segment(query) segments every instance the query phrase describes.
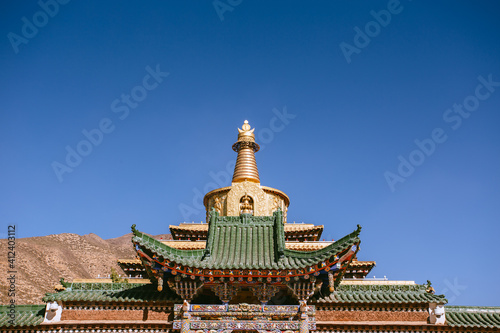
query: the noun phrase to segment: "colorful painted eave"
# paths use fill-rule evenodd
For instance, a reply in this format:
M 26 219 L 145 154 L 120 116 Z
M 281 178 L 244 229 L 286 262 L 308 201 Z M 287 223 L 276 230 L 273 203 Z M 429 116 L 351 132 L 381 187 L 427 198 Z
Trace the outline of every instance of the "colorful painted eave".
M 180 274 L 211 277 L 251 276 L 282 277 L 287 282 L 290 277 L 316 275 L 323 271 L 346 269 L 347 265 L 358 251 L 360 242 L 359 235 L 361 227 L 343 238 L 319 250 L 305 252 L 286 249 L 284 245 L 283 225 L 279 219 L 279 214 L 274 216 L 264 217 L 223 217 L 215 216 L 212 221 L 206 248 L 202 250 L 183 250 L 173 248 L 143 233 L 132 227 L 133 234 L 132 241 L 144 264 L 153 270 L 161 270 L 174 274 Z

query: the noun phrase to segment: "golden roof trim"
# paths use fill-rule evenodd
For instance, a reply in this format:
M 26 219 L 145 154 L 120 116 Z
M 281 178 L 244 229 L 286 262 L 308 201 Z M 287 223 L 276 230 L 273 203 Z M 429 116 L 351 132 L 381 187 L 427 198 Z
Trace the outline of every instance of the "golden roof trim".
M 315 231 L 323 230 L 325 226 L 321 225 L 303 224 L 292 224 L 288 223 L 284 225 L 285 231 L 290 233 L 293 232 L 308 231 L 306 230 Z
M 120 262 L 125 261 L 130 263 L 131 264 L 141 264 L 142 266 L 142 263 L 140 259 L 120 259 L 116 260 L 120 263 Z
M 134 264 L 141 263 L 140 259 L 118 259 L 117 262 L 121 264 Z
M 169 225 L 170 230 L 174 229 L 181 231 L 208 231 L 208 223 L 182 223 L 178 225 Z M 317 230 L 323 230 L 325 226 L 321 225 L 307 224 L 303 224 L 285 223 L 284 228 L 285 232 L 292 232 L 310 230 L 312 231 Z
M 169 228 L 172 229 L 180 230 L 185 231 L 207 231 L 208 229 L 208 224 L 206 223 L 201 224 L 197 223 L 193 223 L 190 225 L 186 223 L 187 224 L 174 225 L 170 225 Z
M 364 266 L 375 266 L 376 264 L 376 262 L 374 261 L 363 261 L 353 260 L 350 265 L 352 267 L 357 266 L 355 267 Z

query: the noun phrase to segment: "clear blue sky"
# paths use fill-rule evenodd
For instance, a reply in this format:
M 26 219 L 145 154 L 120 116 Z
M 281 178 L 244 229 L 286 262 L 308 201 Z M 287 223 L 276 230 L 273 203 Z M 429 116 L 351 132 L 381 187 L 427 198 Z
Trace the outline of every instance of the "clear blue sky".
M 264 149 L 256 154 L 262 184 L 284 190 L 290 197 L 289 221 L 325 224 L 324 239 L 338 239 L 362 224 L 360 260 L 377 260 L 373 275 L 422 283 L 430 279 L 438 293 L 445 293 L 453 305 L 499 305 L 500 201 L 500 3 L 496 1 L 348 1 L 284 2 L 221 0 L 214 5 L 212 1 L 111 2 L 73 1 L 55 6 L 53 1 L 42 0 L 42 6 L 36 2 L 3 1 L 0 6 L 1 57 L 0 116 L 0 218 L 4 237 L 9 224 L 17 224 L 19 238 L 59 233 L 96 234 L 107 239 L 128 233 L 132 224 L 151 234 L 167 233 L 169 224 L 205 219 L 199 207 L 199 194 L 213 188 L 212 173 L 224 187 L 230 183 L 223 171 L 237 156 L 231 149 L 243 120 L 248 119 Z M 68 156 L 68 149 L 84 155 L 80 157 Z

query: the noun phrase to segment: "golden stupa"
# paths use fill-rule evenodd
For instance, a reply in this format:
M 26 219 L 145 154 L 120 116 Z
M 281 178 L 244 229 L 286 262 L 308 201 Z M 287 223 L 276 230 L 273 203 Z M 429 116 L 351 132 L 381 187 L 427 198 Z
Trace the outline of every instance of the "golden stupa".
M 257 216 L 272 216 L 273 212 L 280 208 L 284 213 L 284 222 L 286 222 L 287 211 L 290 202 L 288 196 L 279 190 L 261 185 L 256 161 L 255 154 L 260 148 L 255 141 L 254 128 L 253 130 L 246 119 L 241 129 L 238 127 L 238 137 L 237 141 L 232 147 L 234 151 L 238 153 L 231 186 L 216 189 L 206 194 L 204 198 L 204 203 L 207 213 L 213 208 L 222 216 L 238 216 L 242 213 Z

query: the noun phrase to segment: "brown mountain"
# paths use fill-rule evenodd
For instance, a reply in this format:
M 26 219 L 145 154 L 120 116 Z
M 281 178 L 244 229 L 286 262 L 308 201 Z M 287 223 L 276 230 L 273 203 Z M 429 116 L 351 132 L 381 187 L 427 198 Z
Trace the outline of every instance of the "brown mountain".
M 16 300 L 17 304 L 38 304 L 43 303 L 41 299 L 45 293 L 54 291 L 54 286 L 58 284 L 61 277 L 68 281 L 79 278 L 90 279 L 109 275 L 113 266 L 119 274 L 124 274 L 116 262 L 117 259 L 135 258 L 135 253 L 131 241 L 131 233 L 120 237 L 105 240 L 92 233 L 82 236 L 76 234 L 65 233 L 40 237 L 22 238 L 16 240 L 15 254 Z M 3 239 L 0 242 L 0 247 L 5 250 L 5 258 L 0 261 L 0 304 L 6 304 L 11 298 L 6 296 L 9 284 L 7 280 L 9 268 L 7 258 L 7 240 Z M 154 238 L 168 239 L 170 235 L 159 235 Z

